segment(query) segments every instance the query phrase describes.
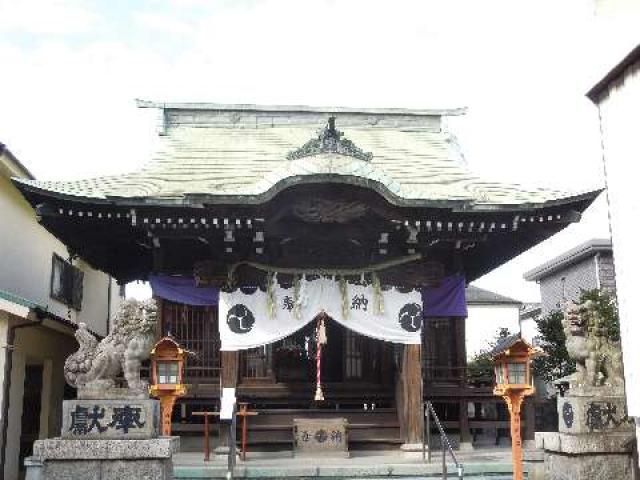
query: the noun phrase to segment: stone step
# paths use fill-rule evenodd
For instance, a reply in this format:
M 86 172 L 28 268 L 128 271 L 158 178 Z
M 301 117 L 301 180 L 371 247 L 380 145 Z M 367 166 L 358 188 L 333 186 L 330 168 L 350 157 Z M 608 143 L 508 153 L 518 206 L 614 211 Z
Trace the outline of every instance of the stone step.
M 325 463 L 324 465 L 314 466 L 283 467 L 237 466 L 234 473 L 234 478 L 239 479 L 265 480 L 286 479 L 305 479 L 324 480 L 339 479 L 343 480 L 360 479 L 380 479 L 384 478 L 393 480 L 442 478 L 442 464 L 434 463 L 430 464 L 360 465 L 349 466 L 343 465 L 332 465 Z M 475 463 L 464 466 L 464 478 L 470 480 L 512 480 L 512 468 L 510 463 Z M 218 466 L 200 466 L 174 465 L 174 476 L 176 480 L 217 479 L 226 479 L 227 467 L 218 464 Z M 454 464 L 448 464 L 448 478 L 453 479 L 458 478 Z

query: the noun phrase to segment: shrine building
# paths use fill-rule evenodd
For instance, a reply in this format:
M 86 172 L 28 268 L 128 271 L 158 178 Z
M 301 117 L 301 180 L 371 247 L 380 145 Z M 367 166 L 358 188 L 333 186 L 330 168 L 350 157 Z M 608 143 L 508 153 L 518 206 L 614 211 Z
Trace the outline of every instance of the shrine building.
M 70 252 L 122 282 L 150 280 L 159 305 L 158 338 L 170 334 L 184 348 L 197 354 L 186 363 L 187 395 L 179 400 L 173 414 L 173 432 L 182 435 L 185 448 L 202 435 L 202 419 L 192 412 L 217 409 L 222 387 L 236 387 L 237 398 L 259 414 L 249 421 L 249 445 L 291 448 L 294 419 L 342 417 L 348 421 L 349 448 L 388 447 L 416 444 L 422 441 L 422 403 L 431 399 L 446 428 L 464 444 L 491 430 L 509 429 L 506 413 L 492 394 L 492 379 L 469 378 L 466 371 L 464 286 L 577 221 L 599 192 L 571 193 L 492 182 L 470 172 L 453 136 L 445 127 L 445 118 L 464 114 L 464 110 L 359 109 L 244 105 L 139 103 L 138 107 L 158 110 L 159 150 L 144 167 L 131 173 L 74 181 L 12 180 L 37 213 L 41 225 L 69 246 Z M 529 408 L 524 435 L 533 438 L 533 416 Z

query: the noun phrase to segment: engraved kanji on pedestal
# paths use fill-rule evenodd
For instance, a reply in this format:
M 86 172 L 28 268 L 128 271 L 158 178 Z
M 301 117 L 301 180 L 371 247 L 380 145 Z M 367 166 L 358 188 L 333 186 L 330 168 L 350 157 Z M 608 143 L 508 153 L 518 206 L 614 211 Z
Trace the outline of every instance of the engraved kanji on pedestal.
M 348 423 L 346 419 L 342 418 L 320 418 L 316 419 L 294 419 L 294 454 L 297 456 L 303 456 L 307 455 L 312 456 L 331 456 L 348 457 Z
M 153 438 L 159 436 L 159 405 L 157 400 L 140 400 L 136 399 L 110 400 L 79 399 L 65 401 L 63 407 L 63 423 L 61 437 L 69 439 L 138 439 Z

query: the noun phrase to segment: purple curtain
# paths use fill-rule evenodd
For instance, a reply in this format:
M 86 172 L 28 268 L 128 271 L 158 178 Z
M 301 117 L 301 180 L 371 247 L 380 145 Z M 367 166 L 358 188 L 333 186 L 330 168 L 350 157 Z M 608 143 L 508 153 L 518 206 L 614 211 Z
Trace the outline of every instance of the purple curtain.
M 452 316 L 467 317 L 467 307 L 465 293 L 465 280 L 463 275 L 454 275 L 443 279 L 440 285 L 436 288 L 422 290 L 423 310 L 425 317 L 447 317 Z M 174 302 L 197 306 L 218 306 L 219 290 L 213 287 L 197 287 L 193 278 L 185 277 L 159 276 L 154 275 L 149 278 L 154 296 Z
M 197 306 L 218 306 L 219 290 L 213 287 L 197 287 L 194 278 L 152 275 L 149 279 L 154 297 L 162 298 L 174 302 Z
M 452 275 L 443 279 L 439 287 L 422 290 L 423 308 L 423 315 L 426 317 L 447 317 L 451 316 L 460 317 L 467 317 L 467 306 L 465 292 L 465 279 L 463 275 Z

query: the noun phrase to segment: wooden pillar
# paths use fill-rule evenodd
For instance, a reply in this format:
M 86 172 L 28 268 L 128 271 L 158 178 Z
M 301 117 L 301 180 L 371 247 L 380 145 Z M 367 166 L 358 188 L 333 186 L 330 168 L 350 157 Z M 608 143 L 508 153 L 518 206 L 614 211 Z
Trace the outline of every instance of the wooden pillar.
M 459 401 L 459 419 L 460 441 L 460 450 L 467 450 L 472 449 L 472 438 L 469 426 L 468 409 L 468 401 L 466 399 Z
M 522 450 L 521 429 L 521 405 L 523 400 L 523 396 L 521 392 L 510 392 L 503 397 L 507 404 L 510 415 L 511 436 L 512 446 L 513 480 L 523 480 Z
M 220 351 L 221 358 L 220 387 L 220 397 L 222 394 L 222 388 L 233 388 L 237 387 L 238 375 L 238 352 L 232 351 Z M 220 422 L 220 437 L 218 440 L 218 446 L 216 449 L 216 454 L 221 454 L 226 455 L 229 446 L 228 439 L 229 430 L 228 429 L 228 424 Z
M 222 388 L 234 388 L 237 386 L 238 374 L 238 352 L 232 351 L 221 351 L 221 376 L 220 374 Z
M 467 390 L 467 375 L 466 368 L 467 364 L 466 355 L 466 317 L 459 317 L 454 319 L 456 322 L 456 342 L 457 352 L 456 365 L 458 374 L 458 380 L 461 388 Z M 469 426 L 468 409 L 468 401 L 465 399 L 460 401 L 459 408 L 460 450 L 472 450 L 472 438 Z
M 456 349 L 456 364 L 458 375 L 458 379 L 461 387 L 466 389 L 467 384 L 466 369 L 467 364 L 466 353 L 466 317 L 454 317 L 450 320 L 455 321 Z
M 171 436 L 172 428 L 172 414 L 174 406 L 176 402 L 177 396 L 173 395 L 164 395 L 160 397 L 161 410 L 162 424 L 162 436 Z
M 402 367 L 397 392 L 398 398 L 397 404 L 402 433 L 405 445 L 410 444 L 421 444 L 422 440 L 423 419 L 422 402 L 422 376 L 421 353 L 421 345 L 404 345 Z

